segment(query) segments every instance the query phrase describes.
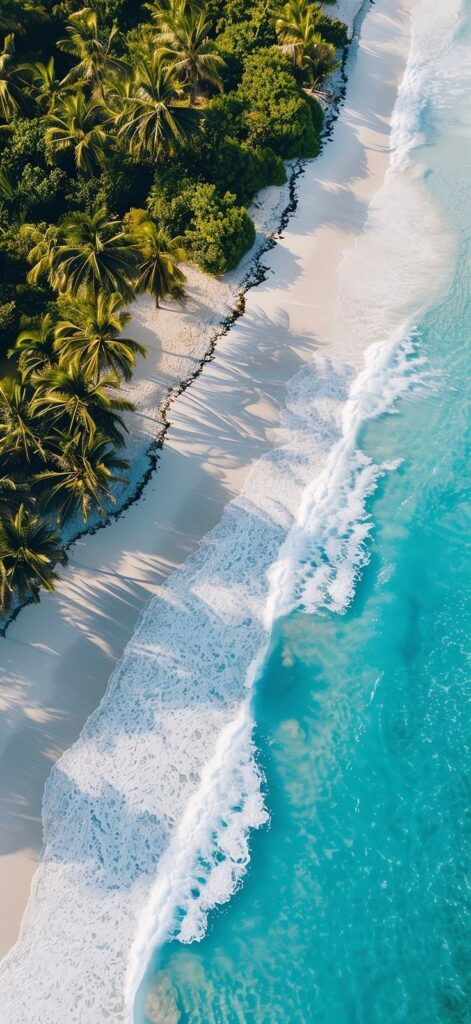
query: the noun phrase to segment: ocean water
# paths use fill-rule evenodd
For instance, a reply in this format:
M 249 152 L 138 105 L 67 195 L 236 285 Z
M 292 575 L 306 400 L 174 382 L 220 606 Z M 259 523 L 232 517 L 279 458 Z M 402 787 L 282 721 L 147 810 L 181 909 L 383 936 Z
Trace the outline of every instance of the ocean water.
M 469 635 L 471 626 L 470 505 L 471 171 L 471 122 L 468 103 L 471 80 L 471 3 L 439 5 L 425 0 L 416 8 L 411 56 L 396 113 L 396 148 L 388 184 L 376 201 L 369 227 L 379 246 L 396 196 L 415 209 L 406 234 L 400 216 L 388 239 L 395 260 L 402 246 L 401 267 L 380 266 L 386 313 L 389 307 L 388 286 L 395 289 L 390 322 L 366 357 L 366 368 L 350 390 L 340 435 L 323 472 L 304 492 L 300 510 L 271 572 L 272 587 L 266 613 L 272 625 L 269 650 L 256 672 L 250 705 L 255 752 L 269 822 L 250 835 L 238 888 L 213 895 L 205 933 L 188 927 L 193 907 L 176 897 L 170 942 L 154 935 L 155 948 L 135 1005 L 135 1024 L 469 1024 L 471 1020 L 471 824 Z M 198 858 L 193 851 L 192 897 L 196 907 L 208 882 L 205 848 L 197 844 Z M 407 277 L 424 274 L 429 284 L 413 316 Z M 235 796 L 219 819 L 219 831 L 230 830 L 241 809 Z M 364 254 L 357 250 L 344 276 L 354 280 Z M 226 854 L 220 844 L 219 863 L 224 869 Z M 373 330 L 382 325 L 376 310 Z M 401 324 L 400 310 L 411 313 Z
M 52 770 L 44 798 L 45 854 L 36 877 L 20 940 L 0 967 L 0 1024 L 289 1024 L 320 1020 L 329 1024 L 468 1023 L 470 966 L 466 895 L 467 742 L 465 657 L 466 625 L 466 403 L 469 392 L 470 197 L 470 0 L 416 0 L 410 58 L 393 117 L 391 166 L 384 186 L 375 198 L 362 236 L 341 265 L 339 330 L 346 359 L 334 366 L 322 351 L 289 383 L 278 446 L 258 464 L 244 489 L 197 551 L 148 604 L 104 697 L 78 741 Z

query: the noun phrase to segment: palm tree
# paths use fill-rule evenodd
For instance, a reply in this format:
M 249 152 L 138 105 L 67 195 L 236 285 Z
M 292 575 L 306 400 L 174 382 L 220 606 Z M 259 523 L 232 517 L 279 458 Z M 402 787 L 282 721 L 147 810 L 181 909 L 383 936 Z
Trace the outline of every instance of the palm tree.
M 76 363 L 69 366 L 50 366 L 33 377 L 35 392 L 31 405 L 34 413 L 39 417 L 44 417 L 50 427 L 62 430 L 74 436 L 82 430 L 90 437 L 97 429 L 121 447 L 125 445 L 124 436 L 128 429 L 120 413 L 136 409 L 132 402 L 119 398 L 113 398 L 109 391 L 119 390 L 119 383 L 114 376 L 109 375 L 98 381 L 94 380 Z
M 64 242 L 61 228 L 55 225 L 51 225 L 44 231 L 36 229 L 33 236 L 35 243 L 28 255 L 28 261 L 34 265 L 27 275 L 27 281 L 32 284 L 37 284 L 42 278 L 47 277 L 50 285 L 60 291 L 65 289 L 65 281 L 60 272 L 60 267 L 55 265 L 53 259 L 59 247 Z
M 123 109 L 117 120 L 118 126 L 118 138 L 125 142 L 129 150 L 139 158 L 148 157 L 155 160 L 165 154 L 173 154 L 178 147 L 189 142 L 199 123 L 198 113 L 187 106 L 182 105 L 186 91 L 174 68 L 158 54 L 143 55 L 138 63 L 132 90 L 124 103 Z
M 17 489 L 15 481 L 11 476 L 0 471 L 0 522 L 6 515 L 10 515 L 15 504 L 15 498 Z
M 91 511 L 96 509 L 103 514 L 105 501 L 110 502 L 114 500 L 110 487 L 113 482 L 123 481 L 123 477 L 116 474 L 114 470 L 125 470 L 128 465 L 127 461 L 118 457 L 109 439 L 97 433 L 90 436 L 80 432 L 74 436 L 59 432 L 55 436 L 56 450 L 51 457 L 54 468 L 38 473 L 35 479 L 40 489 L 42 507 L 46 510 L 54 510 L 57 514 L 59 523 L 80 512 L 86 522 Z
M 177 263 L 185 258 L 185 254 L 180 245 L 179 239 L 170 239 L 164 231 L 158 228 L 154 222 L 149 219 L 139 225 L 137 236 L 144 259 L 138 264 L 138 277 L 136 283 L 136 290 L 140 292 L 147 292 L 155 297 L 156 308 L 159 308 L 159 299 L 168 294 L 181 296 L 186 278 Z
M 77 363 L 88 376 L 97 382 L 103 371 L 112 373 L 118 381 L 122 377 L 126 380 L 130 380 L 136 363 L 136 355 L 146 356 L 146 349 L 136 341 L 121 336 L 122 332 L 131 319 L 130 314 L 122 311 L 123 301 L 118 292 L 110 295 L 100 292 L 97 296 L 65 305 L 66 318 L 58 323 L 56 333 L 56 349 L 59 355 L 60 362 L 66 365 Z
M 41 113 L 48 113 L 52 108 L 60 89 L 60 81 L 56 76 L 54 59 L 52 56 L 47 63 L 39 62 L 33 62 L 22 65 L 20 70 L 25 73 L 28 82 L 37 107 Z
M 103 127 L 99 122 L 102 116 L 102 108 L 95 103 L 86 100 L 82 91 L 78 89 L 74 94 L 65 96 L 56 106 L 49 118 L 49 125 L 45 134 L 46 142 L 53 153 L 73 150 L 77 170 L 90 175 L 96 174 L 100 170 L 107 136 Z
M 160 28 L 168 16 L 174 11 L 175 4 L 179 0 L 151 0 L 151 2 L 144 3 L 144 7 L 149 11 L 152 19 L 156 26 Z
M 133 90 L 133 80 L 130 74 L 111 74 L 104 80 L 104 98 L 101 103 L 109 118 L 104 122 L 108 129 L 115 126 L 118 117 L 121 113 Z
M 17 512 L 7 516 L 2 520 L 0 530 L 0 609 L 5 612 L 11 603 L 12 596 L 16 592 L 21 600 L 30 595 L 36 603 L 39 599 L 40 586 L 51 592 L 54 588 L 54 583 L 58 577 L 53 565 L 57 562 L 66 563 L 66 553 L 60 548 L 57 535 L 45 521 L 21 505 Z
M 116 25 L 106 32 L 100 30 L 97 13 L 94 9 L 85 7 L 69 16 L 66 30 L 68 38 L 59 41 L 57 45 L 65 52 L 77 58 L 78 62 L 65 77 L 62 84 L 67 85 L 81 83 L 88 84 L 93 92 L 103 98 L 103 80 L 111 73 L 123 74 L 126 70 L 126 64 L 113 53 L 112 44 L 119 31 Z
M 177 0 L 168 12 L 163 15 L 156 39 L 159 53 L 173 64 L 182 81 L 189 85 L 191 103 L 195 101 L 200 86 L 206 81 L 218 89 L 223 88 L 219 72 L 225 65 L 223 58 L 216 52 L 214 44 L 209 37 L 212 27 L 212 22 L 205 7 L 196 8 L 186 0 Z
M 24 193 L 20 183 L 16 180 L 14 176 L 6 170 L 6 168 L 0 167 L 0 209 L 3 210 L 6 206 L 9 211 L 23 220 L 24 216 Z
M 4 378 L 0 383 L 0 454 L 6 457 L 8 461 L 31 464 L 39 458 L 44 458 L 44 451 L 40 435 L 39 425 L 32 411 L 30 397 L 25 385 L 11 378 Z
M 107 213 L 106 208 L 93 209 L 91 213 L 76 213 L 69 216 L 61 225 L 59 239 L 48 242 L 48 254 L 38 250 L 39 261 L 28 276 L 29 281 L 36 281 L 42 269 L 47 268 L 50 282 L 62 293 L 67 291 L 75 295 L 84 295 L 90 292 L 96 296 L 100 290 L 108 295 L 118 291 L 124 299 L 131 300 L 134 296 L 134 290 L 132 285 L 138 254 L 134 240 L 123 229 L 122 222 Z M 34 259 L 34 250 L 29 257 Z
M 34 374 L 42 370 L 56 359 L 54 348 L 55 337 L 53 320 L 50 314 L 45 314 L 37 328 L 32 325 L 21 332 L 18 336 L 14 346 L 8 353 L 9 358 L 18 354 L 18 368 L 25 382 Z
M 0 116 L 7 122 L 17 115 L 29 111 L 30 103 L 21 86 L 19 74 L 14 62 L 14 34 L 9 34 L 5 36 L 3 48 L 0 54 Z
M 275 23 L 275 28 L 279 42 L 279 49 L 290 58 L 295 67 L 307 72 L 309 81 L 314 86 L 318 80 L 320 70 L 334 69 L 336 50 L 334 45 L 327 43 L 316 29 L 321 11 L 320 4 L 313 5 L 307 0 L 288 0 L 279 11 Z

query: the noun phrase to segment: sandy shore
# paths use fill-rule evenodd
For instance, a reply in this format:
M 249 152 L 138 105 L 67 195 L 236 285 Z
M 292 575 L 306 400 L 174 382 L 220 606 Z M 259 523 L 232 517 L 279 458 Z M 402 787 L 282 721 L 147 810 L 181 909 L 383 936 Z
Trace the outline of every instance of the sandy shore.
M 122 652 L 144 603 L 219 519 L 224 505 L 240 489 L 250 467 L 273 444 L 287 381 L 316 348 L 334 345 L 338 291 L 337 271 L 343 255 L 362 231 L 371 198 L 383 182 L 389 159 L 389 122 L 407 51 L 410 0 L 382 0 L 368 12 L 344 107 L 333 140 L 319 160 L 308 165 L 298 185 L 299 206 L 277 246 L 263 259 L 268 268 L 267 280 L 247 295 L 245 314 L 218 343 L 215 357 L 185 393 L 173 402 L 169 412 L 170 425 L 158 469 L 138 502 L 105 529 L 76 541 L 70 552 L 70 562 L 55 593 L 42 598 L 40 606 L 25 608 L 0 642 L 1 695 L 0 756 L 0 899 L 2 907 L 0 952 L 5 952 L 15 940 L 41 844 L 41 798 L 51 764 L 76 738 L 86 718 L 99 701 L 116 660 Z M 137 382 L 142 394 L 141 416 L 152 415 L 156 405 L 152 387 L 163 392 L 200 357 L 187 333 L 197 329 L 198 284 L 194 284 L 188 307 L 189 328 L 171 331 L 177 310 L 170 308 L 155 321 L 156 340 L 148 308 L 143 307 L 141 326 L 148 347 L 159 345 L 159 357 Z M 207 327 L 214 332 L 222 302 L 230 308 L 235 279 L 214 284 L 213 322 Z M 172 334 L 174 345 L 167 357 L 176 363 L 165 362 L 165 338 Z M 208 303 L 207 293 L 201 292 L 201 303 Z

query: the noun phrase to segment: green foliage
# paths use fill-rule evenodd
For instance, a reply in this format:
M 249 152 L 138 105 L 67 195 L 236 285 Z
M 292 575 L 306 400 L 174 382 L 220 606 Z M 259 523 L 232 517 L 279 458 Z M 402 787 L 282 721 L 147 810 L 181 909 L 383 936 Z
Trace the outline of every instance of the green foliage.
M 243 121 L 247 140 L 252 147 L 268 147 L 283 158 L 318 155 L 320 146 L 319 128 L 314 123 L 313 110 L 321 109 L 318 104 L 313 108 L 314 101 L 310 102 L 300 93 L 288 61 L 275 50 L 265 49 L 253 54 L 247 58 L 241 84 L 237 91 L 237 95 L 244 105 Z
M 2 166 L 18 175 L 27 163 L 46 165 L 45 127 L 42 117 L 33 117 L 29 119 L 22 117 L 18 117 L 10 122 L 6 139 L 7 139 L 2 157 Z
M 14 325 L 16 321 L 16 305 L 14 300 L 6 303 L 0 304 L 0 334 L 3 340 L 7 334 L 8 336 L 11 329 Z
M 141 254 L 137 270 L 136 291 L 148 293 L 154 297 L 157 309 L 160 299 L 168 295 L 182 298 L 184 291 L 185 276 L 178 265 L 186 256 L 178 238 L 172 239 L 163 229 L 158 227 L 144 210 L 131 210 L 128 219 L 128 225 L 138 244 Z
M 1 334 L 3 351 L 12 343 L 21 325 L 23 315 L 34 316 L 42 312 L 51 295 L 49 288 L 31 286 L 25 280 L 29 268 L 28 257 L 35 235 L 34 229 L 30 225 L 24 224 L 15 229 L 11 229 L 3 233 L 0 237 L 0 304 L 8 308 L 8 319 Z
M 245 143 L 241 143 L 229 138 L 220 145 L 212 161 L 208 163 L 207 176 L 208 180 L 216 185 L 218 192 L 222 194 L 225 188 L 236 196 L 238 202 L 244 204 L 250 201 L 256 192 L 269 185 L 282 185 L 286 180 L 286 174 L 283 160 L 268 148 L 253 149 Z
M 251 49 L 270 46 L 276 41 L 271 14 L 271 5 L 265 0 L 227 0 L 224 6 L 222 15 L 218 22 L 217 29 L 218 33 L 217 40 L 220 49 L 220 35 L 224 33 L 226 39 L 235 39 L 237 31 L 240 31 L 243 39 L 252 39 Z M 229 29 L 235 30 L 230 36 Z M 242 51 L 240 48 L 237 52 L 241 55 Z
M 51 511 L 57 518 L 59 525 L 78 513 L 86 523 L 91 512 L 95 510 L 104 513 L 104 502 L 113 502 L 113 494 L 110 488 L 114 482 L 123 481 L 123 477 L 115 470 L 125 470 L 128 465 L 127 461 L 117 456 L 109 439 L 99 433 L 94 433 L 91 438 L 81 431 L 72 435 L 58 431 L 52 439 L 50 460 L 53 467 L 36 474 L 36 490 L 39 495 L 40 507 L 46 512 Z
M 151 189 L 148 197 L 147 206 L 150 216 L 172 236 L 182 236 L 190 226 L 193 217 L 192 206 L 192 201 L 196 183 L 194 179 L 188 175 L 184 176 L 179 167 L 172 162 L 163 165 L 156 174 L 154 184 Z
M 0 611 L 6 611 L 10 605 L 15 591 L 21 600 L 30 595 L 34 601 L 38 601 L 40 586 L 51 591 L 58 576 L 53 567 L 57 561 L 65 563 L 67 559 L 64 551 L 60 548 L 58 536 L 48 523 L 30 511 L 22 504 L 16 513 L 4 516 L 0 531 Z
M 333 44 L 338 48 L 346 46 L 348 42 L 348 33 L 347 26 L 341 20 L 321 13 L 317 21 L 317 29 L 326 41 Z
M 132 238 L 126 234 L 120 221 L 116 218 L 108 215 L 105 207 L 92 209 L 90 213 L 73 213 L 63 221 L 59 229 L 50 231 L 40 238 L 28 256 L 33 265 L 28 275 L 28 282 L 35 284 L 46 276 L 52 287 L 62 294 L 67 293 L 86 297 L 89 292 L 96 296 L 101 292 L 107 296 L 118 291 L 124 299 L 132 300 L 134 294 L 132 282 L 138 253 Z
M 117 381 L 123 378 L 130 381 L 138 353 L 143 356 L 147 354 L 144 347 L 132 339 L 123 337 L 122 332 L 129 322 L 130 314 L 123 311 L 123 299 L 119 293 L 106 294 L 100 291 L 97 296 L 88 295 L 74 299 L 70 298 L 62 302 L 59 308 L 63 318 L 58 322 L 55 334 L 55 348 L 61 363 L 65 366 L 77 364 L 94 382 L 98 382 L 102 373 L 112 374 Z
M 55 168 L 45 173 L 41 167 L 26 163 L 14 186 L 12 178 L 0 172 L 0 197 L 2 201 L 3 208 L 18 214 L 21 220 L 30 219 L 49 219 L 65 208 L 65 194 L 68 180 L 67 175 L 62 169 Z
M 253 223 L 244 208 L 236 205 L 236 197 L 230 193 L 219 196 L 214 185 L 197 185 L 192 194 L 192 209 L 193 215 L 192 226 L 185 234 L 185 244 L 192 259 L 205 271 L 212 274 L 223 274 L 235 267 L 245 253 L 255 241 L 255 229 Z

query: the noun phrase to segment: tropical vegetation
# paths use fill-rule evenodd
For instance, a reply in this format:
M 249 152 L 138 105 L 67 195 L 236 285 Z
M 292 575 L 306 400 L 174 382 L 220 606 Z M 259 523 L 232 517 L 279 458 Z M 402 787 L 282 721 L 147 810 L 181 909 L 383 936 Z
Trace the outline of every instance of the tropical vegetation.
M 286 181 L 285 159 L 315 156 L 319 150 L 323 116 L 318 94 L 347 40 L 345 26 L 311 0 L 87 0 L 2 0 L 0 15 L 0 179 L 0 431 L 0 613 L 54 585 L 57 563 L 64 562 L 64 528 L 105 514 L 126 471 L 126 418 L 133 408 L 120 389 L 146 351 L 131 336 L 129 305 L 139 292 L 151 295 L 157 308 L 166 296 L 183 297 L 185 285 L 184 262 L 192 262 L 211 274 L 222 274 L 236 266 L 255 239 L 255 228 L 246 208 L 258 189 Z

